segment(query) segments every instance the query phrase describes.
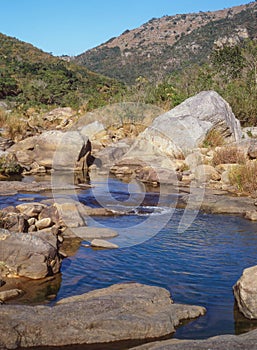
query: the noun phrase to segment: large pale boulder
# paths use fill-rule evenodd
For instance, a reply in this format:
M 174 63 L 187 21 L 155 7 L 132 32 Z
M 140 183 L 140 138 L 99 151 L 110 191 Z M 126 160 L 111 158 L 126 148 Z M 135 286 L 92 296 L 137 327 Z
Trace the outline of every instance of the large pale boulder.
M 219 94 L 214 91 L 204 91 L 194 96 L 189 98 L 182 103 L 171 110 L 161 115 L 154 120 L 151 126 L 147 128 L 144 132 L 140 134 L 133 148 L 134 152 L 138 150 L 144 151 L 148 153 L 155 150 L 157 148 L 161 154 L 174 158 L 178 158 L 182 154 L 187 155 L 194 149 L 200 146 L 209 132 L 214 129 L 218 130 L 220 134 L 224 136 L 225 141 L 240 141 L 242 137 L 241 127 L 239 122 L 235 117 L 229 105 Z
M 0 259 L 1 263 L 4 267 L 5 274 L 9 277 L 27 277 L 33 279 L 38 279 L 46 277 L 47 275 L 59 272 L 60 266 L 60 261 L 55 247 L 38 237 L 28 233 L 17 233 L 2 229 L 0 229 Z
M 0 323 L 0 347 L 12 349 L 20 347 L 33 347 L 38 348 L 42 346 L 60 346 L 76 344 L 96 344 L 135 339 L 147 339 L 167 335 L 175 331 L 175 327 L 179 325 L 181 320 L 194 318 L 203 315 L 206 311 L 203 307 L 173 304 L 168 291 L 159 287 L 154 287 L 133 283 L 115 285 L 108 288 L 94 291 L 78 296 L 65 299 L 57 305 L 52 307 L 42 306 L 2 305 Z M 105 348 L 104 343 L 101 349 Z
M 237 302 L 239 309 L 244 315 L 246 317 L 250 319 L 257 319 L 257 266 L 253 266 L 244 270 L 242 275 L 233 288 L 235 298 Z
M 12 146 L 9 151 L 15 154 L 18 160 L 21 164 L 30 166 L 35 163 L 48 169 L 72 169 L 76 168 L 78 159 L 84 156 L 83 152 L 86 148 L 89 142 L 88 137 L 82 135 L 77 131 L 70 131 L 64 132 L 57 130 L 45 131 L 40 135 L 23 140 Z

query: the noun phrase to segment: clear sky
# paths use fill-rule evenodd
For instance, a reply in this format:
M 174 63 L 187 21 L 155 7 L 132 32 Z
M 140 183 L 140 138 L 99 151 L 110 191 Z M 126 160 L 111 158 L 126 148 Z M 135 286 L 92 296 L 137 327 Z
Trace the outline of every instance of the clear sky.
M 39 48 L 47 52 L 51 52 L 55 55 L 77 55 L 108 40 L 113 37 L 120 35 L 124 30 L 136 28 L 154 17 L 161 17 L 165 15 L 171 15 L 203 11 L 211 11 L 239 5 L 248 3 L 251 1 L 237 0 L 127 0 L 0 0 L 0 12 L 1 16 L 0 25 L 0 32 L 30 43 Z

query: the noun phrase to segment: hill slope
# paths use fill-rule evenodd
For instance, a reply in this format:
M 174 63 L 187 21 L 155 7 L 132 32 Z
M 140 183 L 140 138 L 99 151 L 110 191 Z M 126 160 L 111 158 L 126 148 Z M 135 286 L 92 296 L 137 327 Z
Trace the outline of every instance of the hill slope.
M 27 43 L 18 40 L 0 33 L 0 99 L 9 100 L 19 106 L 28 107 L 41 105 L 64 106 L 68 105 L 74 107 L 85 104 L 90 108 L 96 107 L 103 104 L 122 89 L 122 85 L 114 80 L 89 71 L 87 68 L 60 59 L 42 51 Z
M 205 61 L 212 50 L 217 45 L 221 46 L 225 44 L 237 44 L 247 38 L 252 39 L 257 38 L 257 1 L 248 4 L 218 11 L 212 12 L 203 12 L 170 16 L 165 16 L 159 19 L 153 19 L 136 29 L 130 31 L 126 30 L 121 36 L 111 39 L 107 42 L 76 57 L 74 61 L 81 64 L 92 70 L 127 83 L 134 83 L 137 77 L 144 76 L 149 79 L 154 78 L 160 79 L 165 75 L 188 64 L 196 62 L 200 63 Z

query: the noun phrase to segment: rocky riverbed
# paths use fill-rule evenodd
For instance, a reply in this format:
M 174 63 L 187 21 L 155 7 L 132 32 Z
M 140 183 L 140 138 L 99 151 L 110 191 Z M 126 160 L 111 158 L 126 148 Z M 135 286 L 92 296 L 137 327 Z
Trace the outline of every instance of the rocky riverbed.
M 41 193 L 52 191 L 70 190 L 74 194 L 82 188 L 91 187 L 82 181 L 74 181 L 74 169 L 87 173 L 97 168 L 108 177 L 110 172 L 123 181 L 138 181 L 147 186 L 176 193 L 177 199 L 174 207 L 195 211 L 202 210 L 206 212 L 239 215 L 251 220 L 257 221 L 255 174 L 257 142 L 244 134 L 229 105 L 215 91 L 205 91 L 187 100 L 172 110 L 156 118 L 152 123 L 139 128 L 132 124 L 109 128 L 103 123 L 94 122 L 89 125 L 73 125 L 71 129 L 46 131 L 8 146 L 0 155 L 4 165 L 10 160 L 11 167 L 23 176 L 51 173 L 51 182 L 30 182 L 6 181 L 0 182 L 0 196 L 9 196 L 22 192 Z M 55 346 L 115 342 L 120 340 L 157 338 L 173 333 L 181 320 L 200 316 L 206 311 L 202 308 L 173 304 L 167 292 L 161 288 L 130 284 L 111 287 L 107 290 L 68 300 L 53 307 L 39 306 L 2 305 L 0 345 L 5 348 L 40 346 Z M 110 249 L 119 248 L 101 240 L 117 236 L 114 230 L 87 227 L 86 216 L 118 216 L 127 214 L 121 210 L 114 210 L 106 207 L 94 208 L 83 205 L 76 199 L 59 199 L 53 194 L 53 201 L 25 203 L 1 209 L 0 249 L 1 249 L 0 268 L 1 276 L 0 299 L 4 302 L 10 298 L 18 297 L 26 291 L 18 288 L 9 288 L 8 280 L 15 278 L 26 278 L 43 280 L 59 274 L 62 261 L 70 252 L 66 242 L 88 240 L 95 246 Z M 218 337 L 203 341 L 169 341 L 144 345 L 142 349 L 225 348 L 255 349 L 257 339 L 256 330 L 246 335 Z M 256 319 L 256 274 L 254 268 L 245 272 L 233 289 L 241 312 L 247 317 Z M 61 170 L 70 172 L 68 183 L 60 179 L 55 173 Z M 2 169 L 2 175 L 8 179 L 9 171 L 5 165 Z M 62 329 L 66 330 L 64 338 Z

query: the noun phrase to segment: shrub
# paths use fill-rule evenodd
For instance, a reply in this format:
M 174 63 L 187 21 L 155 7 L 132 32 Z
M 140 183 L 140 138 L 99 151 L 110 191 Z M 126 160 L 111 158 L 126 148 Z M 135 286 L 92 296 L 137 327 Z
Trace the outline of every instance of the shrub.
M 221 147 L 215 151 L 212 162 L 214 166 L 216 166 L 220 164 L 245 164 L 246 160 L 246 158 L 245 154 L 241 150 L 236 147 Z
M 230 170 L 229 177 L 231 184 L 237 187 L 238 190 L 245 193 L 250 194 L 254 197 L 257 193 L 257 179 L 256 175 L 257 171 L 257 161 L 255 160 L 253 161 L 249 161 Z
M 209 148 L 221 146 L 224 144 L 224 138 L 220 131 L 216 129 L 211 129 L 206 136 L 202 143 L 202 146 L 206 148 Z

